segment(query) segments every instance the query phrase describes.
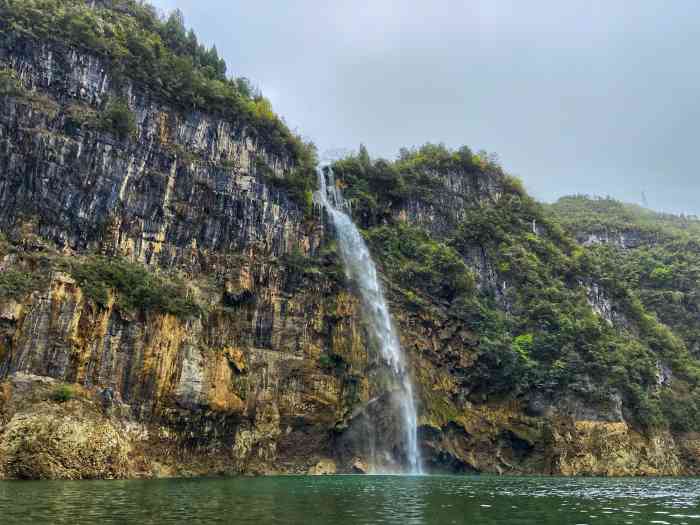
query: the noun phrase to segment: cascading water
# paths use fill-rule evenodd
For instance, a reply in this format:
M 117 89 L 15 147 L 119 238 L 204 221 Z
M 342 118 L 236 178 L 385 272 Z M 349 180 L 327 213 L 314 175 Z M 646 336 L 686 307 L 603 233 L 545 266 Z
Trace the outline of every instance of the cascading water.
M 365 317 L 371 336 L 378 346 L 382 358 L 388 367 L 395 390 L 394 394 L 398 407 L 403 436 L 405 459 L 407 463 L 405 470 L 411 474 L 422 474 L 422 469 L 417 440 L 417 417 L 413 394 L 413 389 L 398 336 L 393 324 L 375 266 L 368 249 L 360 233 L 350 218 L 344 211 L 346 205 L 332 178 L 332 172 L 327 171 L 331 184 L 327 186 L 325 172 L 318 170 L 320 204 L 324 207 L 331 219 L 336 231 L 338 245 L 348 279 L 355 283 L 360 293 Z M 382 436 L 369 436 L 373 449 Z

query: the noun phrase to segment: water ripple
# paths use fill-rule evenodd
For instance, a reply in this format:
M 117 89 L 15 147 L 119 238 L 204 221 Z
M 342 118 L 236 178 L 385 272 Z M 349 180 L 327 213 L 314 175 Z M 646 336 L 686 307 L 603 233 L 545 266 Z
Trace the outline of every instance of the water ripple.
M 497 524 L 513 525 L 556 524 L 700 524 L 700 481 L 696 479 L 597 479 L 527 477 L 375 476 L 339 476 L 335 477 L 294 477 L 98 482 L 0 482 L 0 515 L 3 524 L 122 524 L 127 523 L 150 524 L 190 523 L 319 524 Z

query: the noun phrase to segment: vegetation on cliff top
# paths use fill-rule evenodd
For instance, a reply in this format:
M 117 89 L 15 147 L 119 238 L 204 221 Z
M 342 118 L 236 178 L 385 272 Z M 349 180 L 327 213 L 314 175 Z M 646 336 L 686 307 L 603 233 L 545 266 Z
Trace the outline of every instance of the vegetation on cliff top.
M 484 152 L 474 155 L 467 146 L 453 152 L 442 145 L 426 144 L 419 149 L 402 149 L 398 160 L 391 162 L 382 159 L 372 160 L 363 145 L 357 154 L 335 162 L 332 167 L 333 171 L 343 184 L 345 198 L 351 202 L 355 216 L 363 225 L 376 224 L 386 220 L 391 216 L 391 209 L 399 207 L 411 199 L 432 204 L 444 189 L 444 177 L 452 173 L 458 173 L 465 177 L 489 173 L 497 173 L 504 175 L 494 158 Z
M 192 30 L 187 32 L 181 12 L 176 11 L 163 21 L 152 6 L 136 0 L 101 0 L 94 2 L 83 0 L 6 0 L 0 3 L 0 31 L 5 44 L 12 46 L 26 40 L 44 43 L 51 42 L 81 49 L 99 56 L 109 63 L 112 80 L 118 84 L 121 79 L 128 79 L 183 111 L 199 110 L 218 114 L 251 133 L 272 152 L 293 160 L 304 170 L 313 168 L 315 157 L 312 148 L 289 130 L 285 123 L 273 111 L 270 103 L 246 78 L 228 78 L 226 64 L 219 56 L 215 47 L 208 49 L 200 43 Z M 7 83 L 0 77 L 0 89 Z
M 634 204 L 623 203 L 610 197 L 598 197 L 583 195 L 574 195 L 561 198 L 554 204 L 547 206 L 556 216 L 559 221 L 573 233 L 619 233 L 632 232 L 651 237 L 666 238 L 686 235 L 700 236 L 700 221 L 696 217 L 659 213 Z

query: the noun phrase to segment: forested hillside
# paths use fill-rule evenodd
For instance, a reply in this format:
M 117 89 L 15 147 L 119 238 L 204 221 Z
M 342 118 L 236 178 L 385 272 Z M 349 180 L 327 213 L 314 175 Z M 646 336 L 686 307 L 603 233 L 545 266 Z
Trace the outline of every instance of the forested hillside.
M 430 144 L 416 150 L 403 151 L 396 162 L 371 161 L 364 151 L 332 166 L 352 203 L 353 211 L 366 228 L 366 234 L 396 292 L 395 299 L 405 309 L 441 309 L 445 315 L 464 324 L 476 339 L 464 351 L 471 353 L 474 365 L 462 379 L 463 392 L 476 402 L 498 397 L 517 399 L 535 396 L 576 397 L 611 408 L 621 399 L 624 416 L 642 429 L 670 427 L 697 431 L 700 367 L 688 350 L 697 351 L 697 294 L 700 247 L 697 243 L 698 221 L 663 215 L 604 200 L 567 198 L 550 207 L 541 205 L 528 196 L 516 180 L 506 175 L 484 155 L 473 155 L 467 147 L 454 151 Z M 501 189 L 490 194 L 476 182 L 485 176 L 504 180 Z M 639 240 L 639 246 L 630 250 L 611 240 L 625 234 Z M 419 210 L 417 223 L 405 219 L 405 210 Z M 458 190 L 469 186 L 470 199 L 463 199 Z M 588 242 L 589 233 L 607 241 Z

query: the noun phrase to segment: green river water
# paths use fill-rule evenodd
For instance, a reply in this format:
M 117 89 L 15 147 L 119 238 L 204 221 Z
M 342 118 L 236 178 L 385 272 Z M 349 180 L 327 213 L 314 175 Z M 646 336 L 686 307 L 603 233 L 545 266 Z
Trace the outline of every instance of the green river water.
M 276 477 L 184 480 L 74 482 L 0 482 L 0 523 L 63 524 L 190 524 L 209 523 L 274 524 L 528 524 L 700 524 L 700 479 L 604 479 L 576 478 L 427 476 L 423 477 L 357 476 L 328 477 Z

